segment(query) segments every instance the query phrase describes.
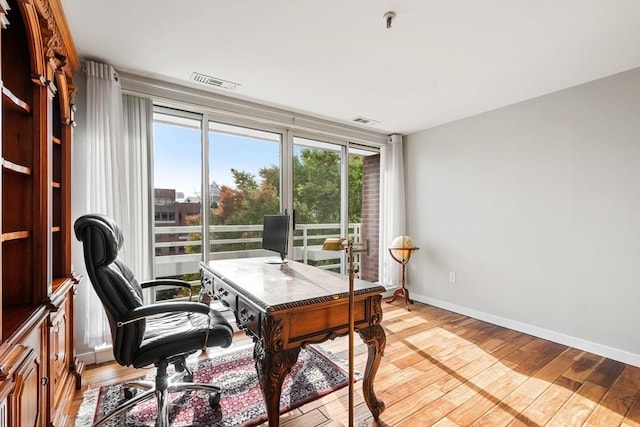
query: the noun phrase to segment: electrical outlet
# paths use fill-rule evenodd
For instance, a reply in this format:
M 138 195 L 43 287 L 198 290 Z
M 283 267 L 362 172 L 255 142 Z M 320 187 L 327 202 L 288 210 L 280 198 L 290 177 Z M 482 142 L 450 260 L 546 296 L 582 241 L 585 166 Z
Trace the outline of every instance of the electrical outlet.
M 454 272 L 449 272 L 449 282 L 451 283 L 455 283 L 456 281 L 456 273 Z

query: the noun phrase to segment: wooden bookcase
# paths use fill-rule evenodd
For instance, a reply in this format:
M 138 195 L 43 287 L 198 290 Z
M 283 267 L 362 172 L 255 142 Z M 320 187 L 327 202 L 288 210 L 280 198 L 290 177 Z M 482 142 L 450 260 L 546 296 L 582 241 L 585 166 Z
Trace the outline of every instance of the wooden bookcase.
M 0 146 L 2 150 L 0 179 L 2 191 L 0 215 L 1 230 L 0 265 L 0 427 L 17 426 L 66 426 L 69 406 L 75 391 L 80 385 L 82 366 L 75 358 L 74 327 L 74 298 L 79 280 L 71 270 L 71 227 L 70 208 L 71 186 L 71 154 L 74 87 L 72 81 L 73 71 L 79 68 L 78 58 L 62 10 L 60 0 L 0 0 L 0 86 L 2 94 Z

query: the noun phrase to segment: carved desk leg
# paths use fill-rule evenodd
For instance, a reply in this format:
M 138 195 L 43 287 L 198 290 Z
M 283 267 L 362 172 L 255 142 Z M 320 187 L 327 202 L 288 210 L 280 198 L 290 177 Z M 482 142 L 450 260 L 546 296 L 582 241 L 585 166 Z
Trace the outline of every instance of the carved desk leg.
M 380 323 L 382 320 L 381 297 L 377 296 L 373 302 L 373 315 L 370 321 L 370 326 L 358 330 L 360 336 L 364 342 L 368 347 L 368 355 L 363 382 L 363 394 L 366 403 L 375 420 L 379 419 L 380 414 L 384 411 L 385 407 L 384 402 L 378 399 L 375 395 L 373 388 L 374 380 L 386 346 L 386 335 Z
M 277 339 L 279 332 L 280 321 L 275 321 L 272 322 L 266 321 L 263 327 L 263 338 L 257 341 L 254 347 L 254 361 L 259 381 L 265 401 L 269 425 L 271 427 L 279 427 L 279 408 L 282 386 L 284 379 L 296 362 L 300 351 L 300 347 L 293 348 L 288 350 L 280 350 L 283 346 L 281 340 Z
M 363 393 L 365 401 L 371 412 L 376 421 L 385 408 L 384 402 L 376 398 L 373 388 L 374 381 L 386 344 L 386 335 L 383 328 L 379 325 L 374 325 L 369 327 L 359 330 L 359 334 L 368 347 L 368 355 L 363 382 Z

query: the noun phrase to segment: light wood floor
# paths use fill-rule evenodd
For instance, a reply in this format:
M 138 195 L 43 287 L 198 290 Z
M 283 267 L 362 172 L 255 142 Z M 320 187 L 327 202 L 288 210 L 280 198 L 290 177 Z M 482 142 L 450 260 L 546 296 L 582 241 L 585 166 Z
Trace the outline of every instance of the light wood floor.
M 377 423 L 373 421 L 361 395 L 361 381 L 356 384 L 355 418 L 358 425 L 395 426 L 599 426 L 640 426 L 640 368 L 632 366 L 416 302 L 409 313 L 397 305 L 383 304 L 384 316 L 383 325 L 387 334 L 387 346 L 374 386 L 377 396 L 386 403 L 386 409 Z M 288 427 L 338 426 L 347 424 L 347 392 L 345 388 L 281 416 L 281 425 Z M 76 394 L 71 411 L 73 420 L 82 399 L 82 392 L 88 387 L 95 387 L 140 376 L 140 371 L 122 368 L 113 363 L 100 366 L 88 366 L 83 375 L 83 389 Z M 347 359 L 347 339 L 342 337 L 323 346 Z M 363 373 L 366 359 L 366 348 L 356 336 L 356 369 Z M 238 333 L 234 346 L 247 343 L 248 339 Z

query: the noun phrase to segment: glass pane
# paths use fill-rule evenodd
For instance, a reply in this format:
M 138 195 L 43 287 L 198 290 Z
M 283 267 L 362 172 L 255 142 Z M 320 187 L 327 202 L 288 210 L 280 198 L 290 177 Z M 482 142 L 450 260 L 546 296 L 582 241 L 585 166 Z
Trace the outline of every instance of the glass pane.
M 261 249 L 263 215 L 281 213 L 280 198 L 280 162 L 281 134 L 218 123 L 209 122 L 209 170 L 210 196 L 209 205 L 211 230 L 210 230 L 211 259 L 247 256 L 269 256 L 274 254 Z
M 295 211 L 294 255 L 296 260 L 325 269 L 340 271 L 341 252 L 322 251 L 322 244 L 327 237 L 341 237 L 341 146 L 303 138 L 295 137 L 293 151 L 293 207 Z
M 380 226 L 379 215 L 380 163 L 380 153 L 357 148 L 350 146 L 349 151 L 349 213 L 350 231 L 353 230 L 354 241 L 365 243 L 368 239 L 370 247 L 370 254 L 360 253 L 358 257 L 360 278 L 374 282 L 378 281 L 378 266 Z
M 195 286 L 194 293 L 197 293 L 199 282 L 199 270 L 198 263 L 201 258 L 201 233 L 198 225 L 201 212 L 200 194 L 201 182 L 201 139 L 200 120 L 175 116 L 156 112 L 154 116 L 153 132 L 154 180 L 154 205 L 155 269 L 157 278 L 177 278 L 193 282 Z M 186 295 L 184 290 L 170 289 L 157 289 L 156 300 L 181 297 Z

